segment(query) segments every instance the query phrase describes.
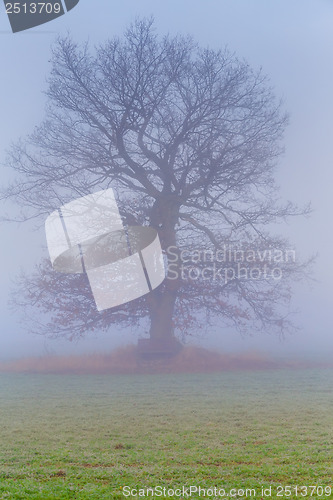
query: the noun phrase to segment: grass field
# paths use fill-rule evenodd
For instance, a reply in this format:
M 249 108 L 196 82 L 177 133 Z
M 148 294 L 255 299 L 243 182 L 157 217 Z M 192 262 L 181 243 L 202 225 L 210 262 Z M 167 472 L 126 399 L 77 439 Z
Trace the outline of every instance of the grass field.
M 271 498 L 312 498 L 333 498 L 327 490 L 294 490 L 289 497 L 287 491 L 278 490 L 277 486 L 330 486 L 332 481 L 333 419 L 333 370 L 308 369 L 196 374 L 122 376 L 118 375 L 38 375 L 0 374 L 1 445 L 0 450 L 0 498 L 26 499 L 125 499 L 126 486 L 137 488 L 155 487 L 180 488 L 192 485 L 204 488 L 222 487 L 229 493 L 230 488 L 244 488 L 232 498 L 245 498 L 245 488 L 256 488 L 256 498 L 262 498 L 261 487 L 272 488 Z M 173 495 L 168 498 L 188 498 Z M 195 492 L 191 498 L 200 498 Z M 201 498 L 219 498 L 215 496 Z

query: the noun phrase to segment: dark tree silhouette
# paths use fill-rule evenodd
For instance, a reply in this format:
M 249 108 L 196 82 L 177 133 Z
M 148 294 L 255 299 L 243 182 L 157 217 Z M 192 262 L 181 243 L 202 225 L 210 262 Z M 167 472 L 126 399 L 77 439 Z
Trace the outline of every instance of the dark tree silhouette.
M 115 38 L 100 46 L 92 54 L 87 44 L 81 47 L 68 38 L 58 40 L 53 51 L 51 75 L 49 79 L 47 117 L 26 142 L 17 145 L 11 150 L 10 165 L 17 175 L 17 181 L 7 188 L 4 196 L 13 199 L 25 210 L 24 218 L 45 217 L 64 203 L 95 191 L 114 187 L 124 221 L 132 225 L 148 225 L 157 229 L 169 266 L 167 279 L 155 291 L 126 305 L 102 312 L 97 312 L 86 276 L 61 274 L 54 271 L 47 260 L 39 265 L 33 275 L 19 277 L 14 302 L 26 308 L 26 319 L 36 307 L 39 314 L 32 317 L 36 330 L 49 335 L 75 337 L 95 329 L 109 329 L 112 325 L 137 326 L 145 330 L 149 321 L 150 339 L 164 341 L 195 333 L 218 320 L 241 329 L 264 329 L 282 333 L 291 326 L 287 312 L 290 296 L 290 284 L 304 275 L 304 266 L 284 256 L 289 244 L 282 238 L 270 235 L 266 228 L 287 217 L 307 212 L 290 203 L 280 204 L 274 179 L 275 165 L 282 151 L 281 140 L 287 119 L 261 71 L 257 72 L 228 52 L 200 48 L 188 37 L 157 37 L 151 20 L 134 22 L 121 39 Z

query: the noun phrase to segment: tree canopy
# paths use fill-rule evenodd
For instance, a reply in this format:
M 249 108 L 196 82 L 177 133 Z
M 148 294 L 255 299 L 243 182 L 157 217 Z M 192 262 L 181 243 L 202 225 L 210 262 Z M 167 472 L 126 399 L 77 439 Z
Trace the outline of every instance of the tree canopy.
M 27 140 L 16 145 L 10 153 L 10 165 L 18 179 L 4 191 L 4 196 L 15 200 L 24 211 L 24 218 L 43 217 L 72 199 L 111 187 L 115 190 L 123 219 L 126 224 L 153 226 L 158 232 L 168 264 L 168 277 L 157 290 L 126 305 L 97 313 L 86 275 L 67 275 L 54 272 L 47 260 L 39 265 L 33 275 L 22 275 L 18 280 L 14 303 L 25 307 L 29 316 L 33 305 L 39 313 L 33 316 L 35 329 L 48 335 L 73 337 L 82 335 L 93 329 L 109 329 L 112 325 L 141 327 L 144 333 L 150 321 L 150 338 L 191 335 L 212 324 L 230 324 L 244 331 L 262 329 L 282 333 L 291 326 L 288 311 L 292 283 L 304 275 L 304 265 L 286 253 L 290 246 L 284 238 L 270 233 L 272 224 L 307 211 L 296 207 L 290 202 L 281 204 L 274 179 L 275 169 L 283 149 L 282 142 L 287 117 L 262 71 L 256 71 L 229 51 L 199 47 L 189 36 L 157 36 L 152 20 L 137 20 L 121 38 L 114 37 L 92 50 L 87 43 L 81 47 L 69 37 L 59 39 L 53 49 L 46 118 Z

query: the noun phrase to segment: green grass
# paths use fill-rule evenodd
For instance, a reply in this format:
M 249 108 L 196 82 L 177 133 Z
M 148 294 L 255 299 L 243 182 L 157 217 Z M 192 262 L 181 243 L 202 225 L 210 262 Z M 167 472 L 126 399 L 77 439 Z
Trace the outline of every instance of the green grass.
M 171 488 L 193 485 L 204 487 L 243 488 L 256 488 L 258 499 L 262 488 L 273 487 L 272 498 L 276 498 L 276 486 L 281 485 L 331 485 L 332 473 L 333 415 L 333 370 L 312 370 L 274 371 L 186 375 L 106 376 L 0 375 L 0 498 L 26 499 L 123 499 L 122 487 L 126 485 L 136 488 L 163 486 Z M 290 498 L 311 498 L 310 494 L 303 496 L 293 494 Z

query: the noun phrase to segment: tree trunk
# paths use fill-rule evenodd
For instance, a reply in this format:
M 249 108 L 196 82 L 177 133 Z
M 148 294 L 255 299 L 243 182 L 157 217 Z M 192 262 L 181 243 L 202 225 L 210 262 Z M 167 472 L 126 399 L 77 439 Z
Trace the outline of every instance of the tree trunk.
M 150 338 L 154 340 L 163 340 L 167 341 L 174 338 L 174 332 L 173 317 L 176 298 L 175 294 L 172 290 L 168 290 L 166 286 L 162 291 L 157 290 L 156 293 L 151 310 Z
M 167 277 L 163 284 L 151 293 L 148 299 L 150 306 L 150 317 L 151 321 L 149 335 L 149 349 L 161 354 L 174 354 L 180 349 L 181 345 L 174 335 L 174 313 L 178 290 L 180 285 L 180 277 L 176 278 L 175 271 L 179 263 L 179 256 L 177 262 L 172 261 L 173 269 L 173 273 L 169 272 Z M 160 238 L 162 248 L 168 257 L 168 249 L 172 247 L 173 254 L 177 253 L 176 236 L 176 232 L 175 227 L 178 221 L 179 204 L 173 195 L 162 197 L 156 201 L 152 209 L 151 218 L 151 226 L 157 230 Z

